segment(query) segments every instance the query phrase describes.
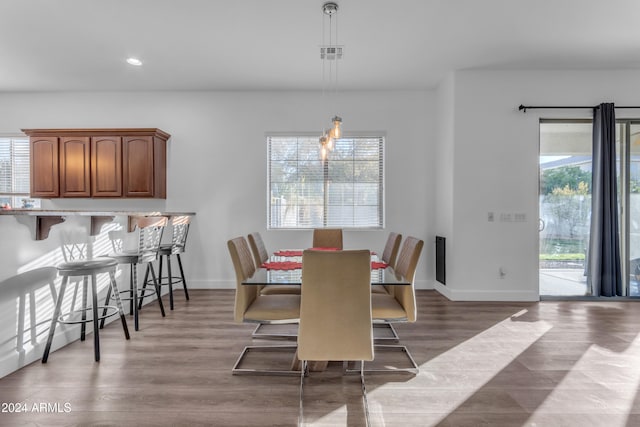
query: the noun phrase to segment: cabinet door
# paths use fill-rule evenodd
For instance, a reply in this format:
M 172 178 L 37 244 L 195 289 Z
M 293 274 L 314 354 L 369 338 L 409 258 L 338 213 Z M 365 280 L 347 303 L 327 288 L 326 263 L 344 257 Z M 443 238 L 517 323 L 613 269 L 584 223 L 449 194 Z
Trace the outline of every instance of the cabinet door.
M 30 137 L 30 159 L 31 197 L 42 197 L 46 198 L 53 197 L 59 197 L 59 180 L 58 147 L 58 137 Z
M 124 136 L 122 141 L 123 149 L 123 186 L 124 197 L 154 197 L 154 159 L 153 152 L 154 148 L 152 136 L 138 136 L 128 137 Z
M 91 137 L 91 191 L 93 197 L 122 197 L 122 137 L 112 136 Z
M 61 197 L 90 197 L 90 141 L 89 137 L 60 137 L 60 193 Z

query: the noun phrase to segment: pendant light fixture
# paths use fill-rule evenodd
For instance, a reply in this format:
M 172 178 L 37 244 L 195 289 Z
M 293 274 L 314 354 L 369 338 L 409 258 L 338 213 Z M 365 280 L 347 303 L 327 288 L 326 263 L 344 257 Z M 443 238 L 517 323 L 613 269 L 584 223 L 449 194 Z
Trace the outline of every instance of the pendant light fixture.
M 329 85 L 334 91 L 337 90 L 338 74 L 338 60 L 342 59 L 343 47 L 337 44 L 338 34 L 337 18 L 338 4 L 334 2 L 327 2 L 322 6 L 323 16 L 323 26 L 322 43 L 320 52 L 320 56 L 322 61 L 323 89 L 323 98 L 325 87 L 325 75 L 328 67 L 328 75 Z M 333 150 L 334 146 L 334 140 L 342 137 L 342 118 L 337 115 L 331 118 L 332 127 L 328 130 L 324 130 L 322 135 L 319 140 L 321 147 L 321 153 L 322 161 L 326 159 L 329 152 Z M 328 45 L 325 38 L 327 26 L 328 28 Z

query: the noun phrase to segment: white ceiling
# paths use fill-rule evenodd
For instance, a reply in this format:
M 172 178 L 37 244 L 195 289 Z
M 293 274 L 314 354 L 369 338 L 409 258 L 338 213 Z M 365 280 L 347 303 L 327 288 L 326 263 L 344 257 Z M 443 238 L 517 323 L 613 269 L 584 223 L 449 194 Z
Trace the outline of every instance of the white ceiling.
M 0 0 L 0 91 L 171 90 L 314 90 L 323 88 L 319 47 L 322 41 L 322 0 Z M 338 16 L 339 42 L 345 45 L 345 55 L 339 66 L 339 90 L 410 89 L 434 87 L 448 71 L 473 68 L 579 69 L 603 69 L 640 68 L 640 0 L 336 0 L 340 7 Z M 124 62 L 131 55 L 144 60 L 144 67 L 134 68 Z

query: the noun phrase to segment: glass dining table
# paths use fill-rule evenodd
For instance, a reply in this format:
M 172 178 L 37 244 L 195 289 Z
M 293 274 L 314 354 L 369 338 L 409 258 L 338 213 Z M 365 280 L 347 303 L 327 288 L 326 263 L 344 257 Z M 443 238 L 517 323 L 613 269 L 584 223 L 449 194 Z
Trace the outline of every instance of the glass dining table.
M 243 281 L 242 285 L 257 286 L 284 285 L 297 286 L 301 286 L 302 270 L 302 256 L 298 255 L 303 251 L 297 250 L 284 250 L 277 251 L 255 272 L 253 276 Z M 392 268 L 381 262 L 376 254 L 372 252 L 371 257 L 371 285 L 407 286 L 412 284 L 402 276 L 396 273 Z M 322 371 L 326 369 L 328 361 L 314 361 L 309 364 L 310 371 Z M 296 350 L 291 366 L 291 371 L 299 371 L 301 367 Z
M 300 286 L 302 274 L 302 256 L 288 256 L 272 255 L 268 262 L 264 263 L 262 267 L 256 270 L 253 276 L 243 281 L 242 285 L 258 285 L 262 286 L 277 285 L 283 285 Z M 376 254 L 372 253 L 371 285 L 412 285 L 404 277 L 398 274 L 389 266 L 383 267 L 384 263 L 380 262 Z M 301 251 L 278 251 L 276 253 L 298 253 Z

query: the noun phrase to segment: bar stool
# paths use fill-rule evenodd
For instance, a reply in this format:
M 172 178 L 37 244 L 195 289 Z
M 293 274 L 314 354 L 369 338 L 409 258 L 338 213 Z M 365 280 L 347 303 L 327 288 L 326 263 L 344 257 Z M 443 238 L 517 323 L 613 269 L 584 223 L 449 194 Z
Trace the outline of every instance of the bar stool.
M 174 216 L 171 221 L 172 225 L 172 243 L 168 244 L 161 244 L 158 253 L 158 286 L 169 286 L 169 292 L 170 310 L 174 310 L 173 285 L 182 283 L 183 288 L 186 300 L 190 300 L 180 255 L 185 251 L 186 241 L 190 223 L 190 216 Z M 180 273 L 180 276 L 172 276 L 171 255 L 175 255 L 177 259 Z M 149 282 L 148 277 L 152 267 L 148 264 L 143 283 L 142 294 L 144 294 L 146 287 Z M 163 260 L 166 256 L 167 275 L 163 277 Z M 141 297 L 139 303 L 139 308 L 142 308 L 143 297 Z
M 42 359 L 42 364 L 47 362 L 57 323 L 70 324 L 81 324 L 81 341 L 85 340 L 86 323 L 93 322 L 95 362 L 100 360 L 100 349 L 98 321 L 119 313 L 126 340 L 130 339 L 129 333 L 122 305 L 115 280 L 115 273 L 117 262 L 114 258 L 100 257 L 95 259 L 63 262 L 56 267 L 62 279 L 60 290 L 58 294 L 47 341 Z M 83 308 L 61 315 L 61 309 L 67 284 L 70 277 L 83 277 Z M 114 292 L 117 307 L 111 306 L 105 306 L 99 307 L 97 301 L 97 285 L 96 274 L 108 273 L 110 278 L 110 291 Z M 87 276 L 91 276 L 92 306 L 87 308 Z M 92 320 L 86 317 L 87 311 L 92 311 Z M 97 314 L 100 308 L 104 309 L 102 317 Z M 75 319 L 77 314 L 81 314 L 81 320 Z
M 139 319 L 138 312 L 139 310 L 138 299 L 142 300 L 145 295 L 139 293 L 137 276 L 138 264 L 147 264 L 150 268 L 156 294 L 162 316 L 165 317 L 165 311 L 161 296 L 160 288 L 153 267 L 151 263 L 156 259 L 162 237 L 163 230 L 167 223 L 167 217 L 133 217 L 132 219 L 138 227 L 139 235 L 137 250 L 124 250 L 107 255 L 115 259 L 118 264 L 130 264 L 130 289 L 121 292 L 130 294 L 130 296 L 122 299 L 130 301 L 130 306 L 134 316 L 134 330 L 139 331 Z M 108 289 L 105 301 L 106 306 L 109 302 L 111 293 Z M 103 327 L 104 321 L 99 326 Z

